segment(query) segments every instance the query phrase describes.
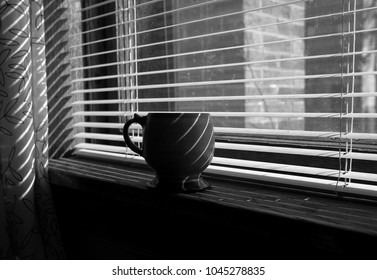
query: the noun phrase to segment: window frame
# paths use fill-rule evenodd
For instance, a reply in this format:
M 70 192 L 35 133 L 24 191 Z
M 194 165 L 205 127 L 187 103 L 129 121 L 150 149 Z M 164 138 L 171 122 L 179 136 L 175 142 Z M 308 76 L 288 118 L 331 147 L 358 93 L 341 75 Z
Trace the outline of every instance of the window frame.
M 264 143 L 268 142 L 268 145 L 275 145 L 298 148 L 300 147 L 311 148 L 323 148 L 322 143 L 334 150 L 338 149 L 339 143 L 333 143 L 333 141 L 329 140 L 318 143 L 318 139 L 311 139 L 306 137 L 302 140 L 298 140 L 297 138 L 286 137 L 282 137 L 282 138 L 278 140 L 271 138 L 252 137 L 248 136 L 236 135 L 232 136 L 228 135 L 225 136 L 220 134 L 215 137 L 221 141 L 227 142 L 231 140 L 232 142 L 239 143 L 247 144 L 258 143 Z M 376 152 L 377 146 L 375 146 L 373 142 L 371 145 L 365 144 L 355 148 L 361 151 L 365 151 L 365 149 L 371 149 Z M 310 157 L 303 157 L 303 161 L 309 161 L 313 159 Z M 285 141 L 283 146 L 280 141 Z M 268 154 L 263 155 L 268 159 Z M 228 153 L 232 153 L 229 150 Z M 320 192 L 322 190 L 317 190 Z

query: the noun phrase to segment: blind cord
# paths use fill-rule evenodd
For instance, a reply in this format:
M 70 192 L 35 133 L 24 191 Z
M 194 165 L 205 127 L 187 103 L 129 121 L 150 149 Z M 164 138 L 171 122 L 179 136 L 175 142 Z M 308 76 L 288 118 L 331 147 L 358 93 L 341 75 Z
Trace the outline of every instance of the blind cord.
M 343 166 L 342 163 L 342 124 L 343 108 L 342 104 L 344 99 L 344 50 L 345 45 L 344 42 L 344 37 L 342 37 L 341 45 L 342 49 L 341 64 L 341 88 L 340 92 L 341 96 L 340 95 L 339 110 L 340 114 L 339 123 L 339 131 L 338 152 L 338 166 L 339 164 L 338 171 L 338 176 L 335 188 L 335 195 L 340 196 L 339 192 L 339 188 Z M 343 12 L 342 21 L 342 35 L 344 32 L 344 16 L 345 12 L 344 10 L 345 0 L 342 0 L 342 14 Z

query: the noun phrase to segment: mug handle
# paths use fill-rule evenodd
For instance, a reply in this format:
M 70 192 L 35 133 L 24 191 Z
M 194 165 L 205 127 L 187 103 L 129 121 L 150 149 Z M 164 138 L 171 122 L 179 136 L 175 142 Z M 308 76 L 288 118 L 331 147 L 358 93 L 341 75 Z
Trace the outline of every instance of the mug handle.
M 126 122 L 123 128 L 123 137 L 127 145 L 131 150 L 140 155 L 143 156 L 143 150 L 141 149 L 133 143 L 129 136 L 128 131 L 129 128 L 132 123 L 137 123 L 144 127 L 146 123 L 146 120 L 147 116 L 145 116 L 143 117 L 137 114 L 134 114 L 134 117 Z

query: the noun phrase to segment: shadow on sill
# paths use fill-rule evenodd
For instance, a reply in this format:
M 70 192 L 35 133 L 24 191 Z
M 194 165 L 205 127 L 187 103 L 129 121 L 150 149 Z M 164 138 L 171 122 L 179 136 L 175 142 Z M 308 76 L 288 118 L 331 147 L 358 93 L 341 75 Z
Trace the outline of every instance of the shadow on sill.
M 326 196 L 317 196 L 311 193 L 307 193 L 267 188 L 263 186 L 229 182 L 214 178 L 206 178 L 213 185 L 213 189 L 202 193 L 170 195 L 159 195 L 146 189 L 145 184 L 154 177 L 150 170 L 95 162 L 88 160 L 71 158 L 50 161 L 50 179 L 67 256 L 71 259 L 366 259 L 372 257 L 367 253 L 377 249 L 377 205 L 373 203 L 366 204 L 355 201 L 346 201 Z

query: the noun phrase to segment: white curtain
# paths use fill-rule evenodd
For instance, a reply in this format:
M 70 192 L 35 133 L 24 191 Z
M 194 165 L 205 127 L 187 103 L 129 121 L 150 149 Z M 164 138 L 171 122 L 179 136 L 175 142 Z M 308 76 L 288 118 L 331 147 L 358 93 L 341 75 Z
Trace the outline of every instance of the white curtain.
M 42 0 L 0 0 L 0 152 L 0 255 L 1 259 L 62 259 L 64 255 L 60 240 L 57 222 L 47 177 L 48 159 L 48 149 L 47 136 L 48 132 L 46 75 L 44 43 L 43 8 Z

